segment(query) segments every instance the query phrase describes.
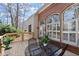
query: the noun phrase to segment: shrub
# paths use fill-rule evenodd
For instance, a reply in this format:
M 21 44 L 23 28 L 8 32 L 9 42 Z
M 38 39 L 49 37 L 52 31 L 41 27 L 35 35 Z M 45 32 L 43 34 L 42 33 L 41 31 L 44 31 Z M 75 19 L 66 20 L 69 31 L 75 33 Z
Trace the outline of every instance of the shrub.
M 16 33 L 18 33 L 22 32 L 22 30 L 17 28 L 16 31 Z
M 18 33 L 22 31 L 20 29 L 16 29 L 16 28 L 10 25 L 6 25 L 0 24 L 0 35 L 2 35 L 6 33 Z

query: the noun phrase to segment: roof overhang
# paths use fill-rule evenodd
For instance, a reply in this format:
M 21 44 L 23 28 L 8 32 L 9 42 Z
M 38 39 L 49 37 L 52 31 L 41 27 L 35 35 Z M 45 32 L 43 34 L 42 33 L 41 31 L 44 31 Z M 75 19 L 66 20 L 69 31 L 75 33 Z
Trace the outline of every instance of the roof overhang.
M 38 14 L 42 12 L 44 10 L 53 3 L 45 3 L 44 6 L 41 7 L 37 12 Z

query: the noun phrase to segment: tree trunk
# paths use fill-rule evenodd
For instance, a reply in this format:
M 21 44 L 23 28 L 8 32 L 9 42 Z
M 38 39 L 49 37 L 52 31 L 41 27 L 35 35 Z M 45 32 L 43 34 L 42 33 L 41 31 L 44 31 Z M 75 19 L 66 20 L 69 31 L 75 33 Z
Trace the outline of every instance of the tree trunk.
M 17 29 L 18 27 L 18 16 L 19 8 L 19 4 L 17 2 L 17 9 L 16 13 L 16 17 L 15 21 L 17 21 L 15 23 Z
M 8 12 L 10 13 L 11 21 L 12 26 L 14 26 L 14 23 L 12 13 L 11 11 L 12 7 L 11 9 L 11 4 L 8 4 Z

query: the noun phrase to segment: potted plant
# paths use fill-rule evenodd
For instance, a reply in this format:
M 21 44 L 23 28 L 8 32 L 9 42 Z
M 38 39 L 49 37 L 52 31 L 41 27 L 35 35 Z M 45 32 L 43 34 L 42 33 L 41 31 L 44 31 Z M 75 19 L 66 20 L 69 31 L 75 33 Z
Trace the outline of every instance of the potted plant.
M 44 46 L 46 46 L 48 43 L 48 39 L 49 41 L 48 35 L 46 35 L 42 37 L 41 40 Z
M 11 37 L 5 37 L 4 36 L 3 41 L 4 46 L 2 46 L 6 49 L 5 50 L 11 49 L 9 48 L 13 48 L 9 46 L 10 44 L 13 40 Z
M 2 48 L 5 48 L 4 53 L 4 55 L 8 55 L 9 53 L 9 49 L 13 48 L 10 46 L 10 43 L 14 40 L 10 37 L 4 37 L 3 40 L 3 44 Z

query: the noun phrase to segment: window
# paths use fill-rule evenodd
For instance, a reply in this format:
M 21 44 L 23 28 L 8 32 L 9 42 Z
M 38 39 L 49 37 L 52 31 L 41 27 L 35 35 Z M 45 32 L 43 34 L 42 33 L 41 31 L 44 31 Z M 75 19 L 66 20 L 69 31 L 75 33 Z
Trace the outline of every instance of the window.
M 40 37 L 45 35 L 45 20 L 43 19 L 41 19 L 39 25 L 40 25 L 39 30 L 39 35 Z
M 76 30 L 76 21 L 74 19 L 75 19 L 76 16 L 75 16 L 75 9 L 69 9 L 64 12 L 64 31 L 68 31 L 69 30 L 69 31 L 75 31 Z M 74 20 L 74 21 L 73 20 Z
M 60 21 L 59 14 L 54 14 L 53 16 L 52 14 L 53 26 L 53 38 L 60 39 Z
M 31 25 L 29 25 L 28 28 L 29 32 L 31 32 Z
M 79 23 L 79 20 L 78 22 L 79 18 L 78 19 L 79 15 L 79 4 L 75 4 L 71 6 L 66 10 L 65 9 L 64 16 L 64 22 L 63 26 L 64 24 L 63 29 L 63 40 L 68 41 L 68 44 L 71 44 L 72 42 L 72 45 L 76 45 L 77 37 L 76 36 L 78 32 L 76 31 L 79 30 L 79 25 L 78 27 Z M 77 26 L 77 24 L 78 24 L 78 25 Z
M 45 24 L 45 20 L 41 20 L 40 23 L 40 25 Z
M 49 38 L 54 37 L 52 38 L 59 39 L 60 39 L 60 21 L 59 14 L 54 14 L 52 15 L 48 18 L 46 24 L 47 22 L 47 32 L 49 36 Z

